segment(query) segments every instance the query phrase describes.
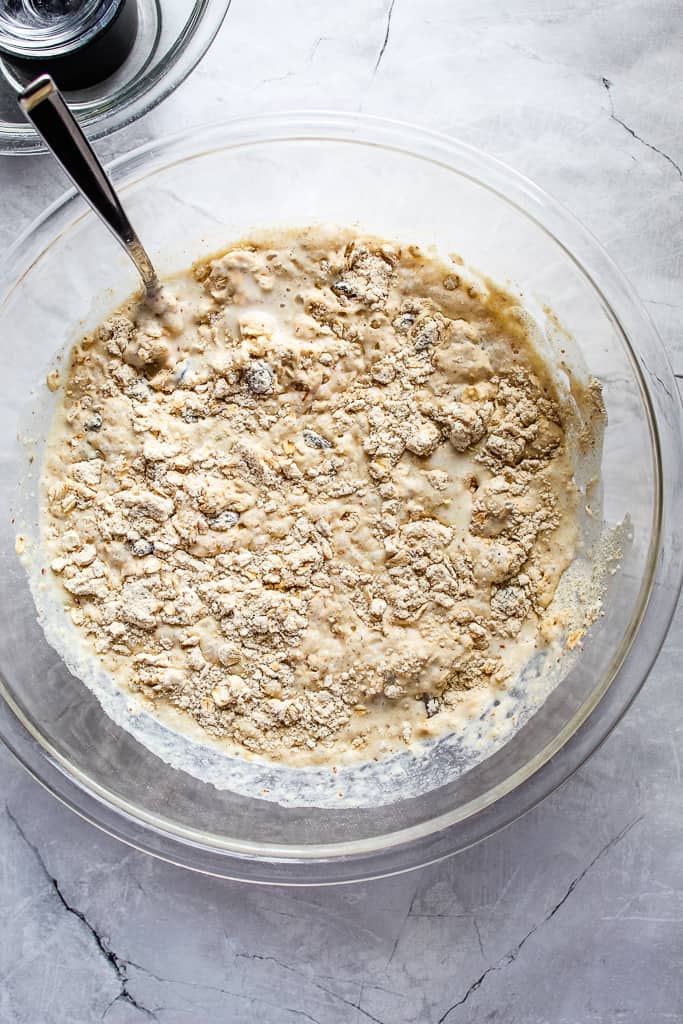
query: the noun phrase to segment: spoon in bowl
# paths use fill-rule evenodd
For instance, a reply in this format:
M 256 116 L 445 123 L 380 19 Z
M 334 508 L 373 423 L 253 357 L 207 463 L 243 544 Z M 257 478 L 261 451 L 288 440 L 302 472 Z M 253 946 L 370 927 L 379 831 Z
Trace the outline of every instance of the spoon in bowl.
M 18 96 L 19 105 L 80 193 L 123 247 L 137 268 L 149 299 L 157 298 L 160 291 L 160 283 L 153 265 L 137 234 L 131 224 L 114 189 L 99 160 L 50 75 L 43 74 L 30 83 Z

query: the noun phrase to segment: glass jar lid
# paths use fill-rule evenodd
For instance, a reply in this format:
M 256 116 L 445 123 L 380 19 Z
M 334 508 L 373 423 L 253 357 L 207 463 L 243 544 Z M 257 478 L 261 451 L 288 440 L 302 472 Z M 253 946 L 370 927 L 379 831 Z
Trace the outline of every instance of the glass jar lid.
M 0 52 L 16 57 L 31 58 L 42 56 L 60 56 L 81 45 L 104 29 L 116 15 L 124 0 L 0 0 Z

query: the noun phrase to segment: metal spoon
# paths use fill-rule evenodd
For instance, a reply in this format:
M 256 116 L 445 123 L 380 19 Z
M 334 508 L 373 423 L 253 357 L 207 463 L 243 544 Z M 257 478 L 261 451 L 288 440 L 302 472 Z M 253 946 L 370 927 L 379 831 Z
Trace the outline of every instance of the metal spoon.
M 19 94 L 18 99 L 21 108 L 80 193 L 124 248 L 134 263 L 143 281 L 148 297 L 156 297 L 160 289 L 159 279 L 148 255 L 124 211 L 120 201 L 99 160 L 67 105 L 51 76 L 44 74 L 37 78 Z

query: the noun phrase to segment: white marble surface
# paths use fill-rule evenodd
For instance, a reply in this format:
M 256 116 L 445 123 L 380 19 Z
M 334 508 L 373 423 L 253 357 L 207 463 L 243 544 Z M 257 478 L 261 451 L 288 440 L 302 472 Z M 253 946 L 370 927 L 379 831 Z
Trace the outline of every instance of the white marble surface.
M 401 877 L 348 888 L 297 891 L 258 889 L 198 877 L 140 855 L 109 839 L 57 804 L 1 751 L 0 872 L 0 1024 L 136 1024 L 150 1019 L 165 1024 L 475 1024 L 672 1024 L 683 1020 L 683 715 L 680 691 L 683 613 L 679 613 L 664 651 L 634 708 L 599 752 L 555 796 L 502 833 L 454 860 Z M 521 169 L 574 210 L 629 274 L 668 347 L 676 371 L 683 376 L 683 324 L 681 292 L 683 131 L 679 114 L 683 73 L 680 0 L 514 0 L 468 4 L 451 0 L 347 0 L 339 5 L 311 0 L 233 0 L 223 31 L 201 66 L 175 96 L 140 124 L 98 146 L 111 157 L 139 142 L 196 123 L 240 113 L 299 107 L 346 108 L 396 116 L 455 134 Z M 48 159 L 0 160 L 0 245 L 7 244 L 63 186 Z

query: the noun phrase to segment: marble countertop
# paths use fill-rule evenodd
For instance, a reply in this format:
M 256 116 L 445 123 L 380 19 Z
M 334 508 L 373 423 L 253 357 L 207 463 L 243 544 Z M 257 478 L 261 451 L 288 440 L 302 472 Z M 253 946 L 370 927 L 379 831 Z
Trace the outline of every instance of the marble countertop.
M 502 833 L 450 861 L 403 876 L 351 887 L 299 890 L 256 888 L 200 877 L 149 858 L 104 836 L 53 800 L 0 750 L 0 1024 L 143 1024 L 367 1024 L 672 1024 L 683 1020 L 683 716 L 680 691 L 683 613 L 680 608 L 667 643 L 637 703 L 597 754 L 560 791 Z M 295 0 L 234 0 L 221 33 L 202 64 L 180 90 L 147 118 L 97 146 L 106 157 L 192 124 L 242 113 L 302 107 L 362 110 L 406 119 L 456 135 L 523 171 L 574 211 L 629 275 L 668 348 L 676 372 L 683 378 L 683 301 L 680 290 L 683 181 L 681 10 L 678 0 L 480 0 L 475 5 L 443 0 L 346 0 L 342 4 Z M 0 158 L 0 245 L 6 245 L 64 186 L 48 158 Z

